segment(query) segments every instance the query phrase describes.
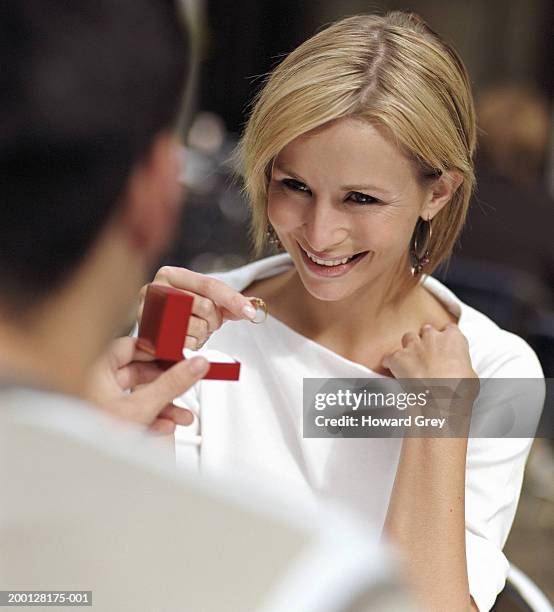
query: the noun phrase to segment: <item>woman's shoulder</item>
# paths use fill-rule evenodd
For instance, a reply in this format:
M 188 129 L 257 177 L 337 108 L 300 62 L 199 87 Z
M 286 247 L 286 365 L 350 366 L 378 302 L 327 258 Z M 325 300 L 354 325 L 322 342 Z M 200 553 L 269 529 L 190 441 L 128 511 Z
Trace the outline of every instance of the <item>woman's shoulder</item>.
M 529 378 L 542 378 L 543 374 L 541 365 L 534 351 L 524 339 L 519 336 L 500 327 L 487 316 L 468 305 L 463 304 L 464 320 L 460 328 L 468 339 L 476 370 L 480 377 Z
M 427 278 L 425 283 L 426 288 L 432 292 L 458 320 L 459 328 L 468 340 L 473 366 L 478 375 L 483 378 L 493 377 L 518 378 L 543 378 L 543 373 L 540 363 L 534 351 L 523 338 L 502 328 L 487 316 L 473 307 L 460 300 L 454 293 L 435 278 Z

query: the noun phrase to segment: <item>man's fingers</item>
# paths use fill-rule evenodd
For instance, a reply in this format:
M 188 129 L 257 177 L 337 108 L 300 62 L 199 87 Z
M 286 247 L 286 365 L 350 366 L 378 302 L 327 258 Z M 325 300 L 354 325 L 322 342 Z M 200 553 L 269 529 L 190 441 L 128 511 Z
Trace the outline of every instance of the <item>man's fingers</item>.
M 158 418 L 149 428 L 150 432 L 160 436 L 170 435 L 174 433 L 176 428 L 176 424 L 172 420 L 163 418 Z
M 146 424 L 152 423 L 161 411 L 176 398 L 181 395 L 202 378 L 208 372 L 209 364 L 205 358 L 198 356 L 192 359 L 179 362 L 161 374 L 152 382 L 135 391 L 129 398 L 141 414 Z
M 139 293 L 139 301 L 138 305 L 136 318 L 138 322 L 140 322 L 142 318 L 142 313 L 143 311 L 146 294 L 148 287 L 148 283 L 141 288 L 141 289 Z
M 136 350 L 136 338 L 126 336 L 115 339 L 111 344 L 109 348 L 108 357 L 111 361 L 115 369 L 119 368 L 128 364 L 133 361 Z
M 194 414 L 188 409 L 173 405 L 168 405 L 159 414 L 160 418 L 166 418 L 172 421 L 177 425 L 188 426 L 192 424 L 194 420 Z
M 132 389 L 140 385 L 150 383 L 157 379 L 163 372 L 155 363 L 138 362 L 134 362 L 121 368 L 115 373 L 116 380 L 121 389 L 126 390 Z
M 201 296 L 208 298 L 214 302 L 219 306 L 224 308 L 240 319 L 253 319 L 256 315 L 255 309 L 247 298 L 218 279 L 191 271 L 184 268 L 166 266 L 159 271 L 161 278 L 165 277 L 171 286 L 176 288 L 195 293 Z
M 108 357 L 111 361 L 112 366 L 114 370 L 125 367 L 126 366 L 133 362 L 150 362 L 154 360 L 154 357 L 143 351 L 139 350 L 136 346 L 138 338 L 126 336 L 115 339 L 111 344 L 109 348 Z

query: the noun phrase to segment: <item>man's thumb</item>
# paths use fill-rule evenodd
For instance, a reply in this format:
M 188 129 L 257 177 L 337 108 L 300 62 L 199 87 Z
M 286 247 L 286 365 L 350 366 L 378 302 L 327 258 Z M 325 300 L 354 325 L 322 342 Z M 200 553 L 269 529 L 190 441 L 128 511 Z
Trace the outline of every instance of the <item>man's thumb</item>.
M 131 394 L 131 400 L 144 416 L 148 423 L 152 422 L 167 405 L 172 403 L 174 399 L 183 394 L 206 374 L 209 368 L 209 362 L 203 357 L 197 356 L 191 359 L 180 361 L 161 374 L 152 382 L 145 385 Z

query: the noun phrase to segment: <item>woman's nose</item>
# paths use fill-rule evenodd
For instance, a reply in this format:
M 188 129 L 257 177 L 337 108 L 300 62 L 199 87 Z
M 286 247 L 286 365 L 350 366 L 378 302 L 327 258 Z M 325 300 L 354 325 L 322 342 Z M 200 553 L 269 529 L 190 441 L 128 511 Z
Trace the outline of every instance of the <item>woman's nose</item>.
M 319 201 L 314 201 L 306 215 L 304 222 L 304 235 L 306 240 L 311 248 L 319 253 L 323 253 L 331 250 L 342 243 L 348 235 L 348 231 L 346 221 L 344 214 L 337 210 L 331 203 Z

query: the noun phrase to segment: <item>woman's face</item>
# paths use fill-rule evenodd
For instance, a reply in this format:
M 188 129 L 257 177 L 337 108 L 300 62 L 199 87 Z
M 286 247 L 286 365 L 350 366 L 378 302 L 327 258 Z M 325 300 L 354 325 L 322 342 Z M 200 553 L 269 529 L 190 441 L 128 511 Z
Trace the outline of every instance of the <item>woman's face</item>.
M 269 190 L 268 210 L 269 218 L 283 245 L 291 256 L 305 288 L 319 300 L 341 300 L 381 280 L 387 282 L 396 272 L 407 253 L 414 228 L 419 216 L 427 218 L 426 205 L 431 198 L 429 187 L 425 188 L 418 180 L 411 163 L 394 144 L 384 138 L 378 129 L 363 121 L 348 118 L 335 121 L 297 138 L 284 148 L 275 160 Z

